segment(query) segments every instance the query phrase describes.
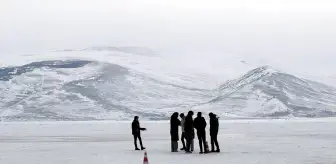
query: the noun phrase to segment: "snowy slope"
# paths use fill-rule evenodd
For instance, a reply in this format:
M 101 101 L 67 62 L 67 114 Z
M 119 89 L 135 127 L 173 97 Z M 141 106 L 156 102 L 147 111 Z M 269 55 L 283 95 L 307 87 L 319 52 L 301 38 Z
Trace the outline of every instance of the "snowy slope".
M 228 81 L 219 87 L 218 92 L 219 95 L 214 99 L 200 107 L 214 110 L 225 115 L 234 115 L 250 117 L 280 117 L 284 116 L 305 117 L 321 117 L 336 116 L 336 89 L 332 87 L 319 83 L 297 77 L 275 70 L 268 66 L 265 66 L 254 69 L 238 79 Z
M 277 117 L 281 116 L 308 117 L 316 117 L 335 116 L 336 92 L 334 88 L 318 83 L 306 80 L 275 70 L 267 66 L 253 69 L 240 61 L 233 61 L 229 59 L 217 61 L 209 59 L 212 63 L 209 65 L 196 57 L 190 62 L 186 59 L 178 59 L 160 55 L 146 48 L 132 47 L 94 47 L 80 50 L 65 50 L 39 55 L 32 54 L 19 56 L 15 60 L 9 59 L 0 63 L 4 67 L 0 69 L 0 117 L 4 120 L 84 120 L 107 119 L 117 120 L 130 119 L 136 114 L 145 119 L 167 119 L 173 111 L 185 112 L 191 109 L 206 112 L 215 112 L 219 115 L 227 117 Z M 226 82 L 218 87 L 220 81 L 224 81 L 228 77 L 235 78 Z M 236 69 L 236 77 L 232 75 Z
M 47 61 L 32 63 L 20 67 L 8 68 L 0 70 L 2 76 L 0 85 L 1 97 L 0 105 L 2 110 L 0 115 L 5 119 L 28 119 L 32 120 L 41 119 L 72 120 L 113 119 L 131 118 L 135 114 L 152 119 L 163 118 L 170 112 L 177 108 L 193 104 L 207 98 L 210 99 L 210 91 L 185 87 L 167 83 L 153 79 L 133 70 L 113 64 L 81 60 L 68 61 Z

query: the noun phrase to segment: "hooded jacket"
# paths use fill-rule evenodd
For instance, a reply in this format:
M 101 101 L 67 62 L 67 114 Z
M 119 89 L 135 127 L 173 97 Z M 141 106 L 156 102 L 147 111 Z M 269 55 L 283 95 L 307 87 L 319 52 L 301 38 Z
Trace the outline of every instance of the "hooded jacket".
M 179 127 L 181 124 L 180 120 L 178 118 L 178 114 L 176 111 L 171 117 L 170 124 L 170 128 L 171 140 L 174 141 L 178 141 L 179 139 L 179 135 L 178 131 Z

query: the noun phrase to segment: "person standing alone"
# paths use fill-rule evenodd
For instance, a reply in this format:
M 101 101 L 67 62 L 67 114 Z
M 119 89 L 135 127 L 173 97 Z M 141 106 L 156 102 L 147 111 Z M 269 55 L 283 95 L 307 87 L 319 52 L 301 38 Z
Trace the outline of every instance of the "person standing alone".
M 219 125 L 218 118 L 216 115 L 210 112 L 209 114 L 210 122 L 209 120 L 210 124 L 210 129 L 211 145 L 211 152 L 216 152 L 220 152 L 220 150 L 217 138 L 218 134 Z M 214 145 L 216 145 L 216 151 L 214 149 Z
M 138 118 L 140 117 L 136 116 L 135 116 L 133 121 L 132 124 L 132 133 L 134 138 L 134 142 L 135 150 L 140 150 L 137 145 L 137 140 L 138 138 L 140 143 L 141 149 L 142 150 L 146 149 L 144 148 L 146 147 L 143 147 L 141 136 L 140 130 L 141 131 L 146 130 L 146 128 L 141 128 L 140 125 Z
M 183 147 L 179 150 L 185 150 L 186 149 L 185 142 L 185 138 L 186 140 L 185 135 L 184 127 L 185 117 L 183 113 L 180 114 L 181 120 L 181 129 L 182 133 L 181 134 L 181 139 L 182 145 Z
M 199 142 L 200 151 L 201 155 L 203 153 L 208 153 L 207 149 L 206 148 L 206 134 L 205 129 L 207 125 L 206 121 L 205 120 L 203 116 L 202 118 L 202 114 L 203 113 L 199 112 L 198 111 L 197 116 L 194 120 L 194 125 L 197 131 L 197 135 Z M 204 146 L 204 150 L 203 152 L 203 148 Z

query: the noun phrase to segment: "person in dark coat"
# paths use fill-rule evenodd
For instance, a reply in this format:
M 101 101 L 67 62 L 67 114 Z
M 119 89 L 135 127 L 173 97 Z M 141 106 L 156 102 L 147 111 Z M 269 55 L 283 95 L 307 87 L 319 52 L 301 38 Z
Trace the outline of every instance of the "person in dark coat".
M 206 149 L 206 133 L 205 129 L 207 125 L 207 124 L 201 112 L 199 112 L 198 111 L 197 116 L 194 120 L 194 124 L 195 128 L 197 131 L 197 135 L 199 142 L 200 151 L 201 155 L 203 153 L 208 153 Z M 203 152 L 203 148 L 204 146 L 204 150 Z
M 170 126 L 171 143 L 171 151 L 174 152 L 178 152 L 178 146 L 179 134 L 179 130 L 178 132 L 179 127 L 181 124 L 180 120 L 178 119 L 178 115 L 179 116 L 177 112 L 174 112 L 172 116 L 171 115 Z
M 193 115 L 194 114 L 193 111 L 189 111 L 185 119 L 184 126 L 185 135 L 186 139 L 186 150 L 185 148 L 186 153 L 191 153 L 191 150 L 190 150 L 193 139 L 194 130 Z
M 210 129 L 211 145 L 211 152 L 215 152 L 220 152 L 220 150 L 217 138 L 218 134 L 219 125 L 218 118 L 215 114 L 211 113 L 209 113 L 210 123 Z M 217 149 L 216 150 L 216 151 L 214 149 L 214 144 L 215 144 Z
M 141 136 L 140 130 L 141 131 L 146 130 L 146 128 L 141 128 L 140 125 L 138 118 L 140 117 L 136 116 L 135 116 L 133 121 L 132 124 L 132 133 L 134 138 L 134 142 L 135 150 L 140 150 L 137 145 L 137 140 L 138 138 L 140 143 L 141 149 L 142 150 L 146 149 L 144 148 L 146 147 L 143 147 Z

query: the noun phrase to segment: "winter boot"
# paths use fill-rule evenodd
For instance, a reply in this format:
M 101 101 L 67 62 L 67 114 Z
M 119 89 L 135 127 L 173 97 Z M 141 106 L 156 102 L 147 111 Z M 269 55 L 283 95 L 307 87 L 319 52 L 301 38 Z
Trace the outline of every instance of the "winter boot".
M 177 141 L 171 141 L 171 151 L 174 152 L 178 152 L 178 145 Z
M 204 153 L 209 153 L 209 146 L 207 140 L 206 142 L 204 150 Z

